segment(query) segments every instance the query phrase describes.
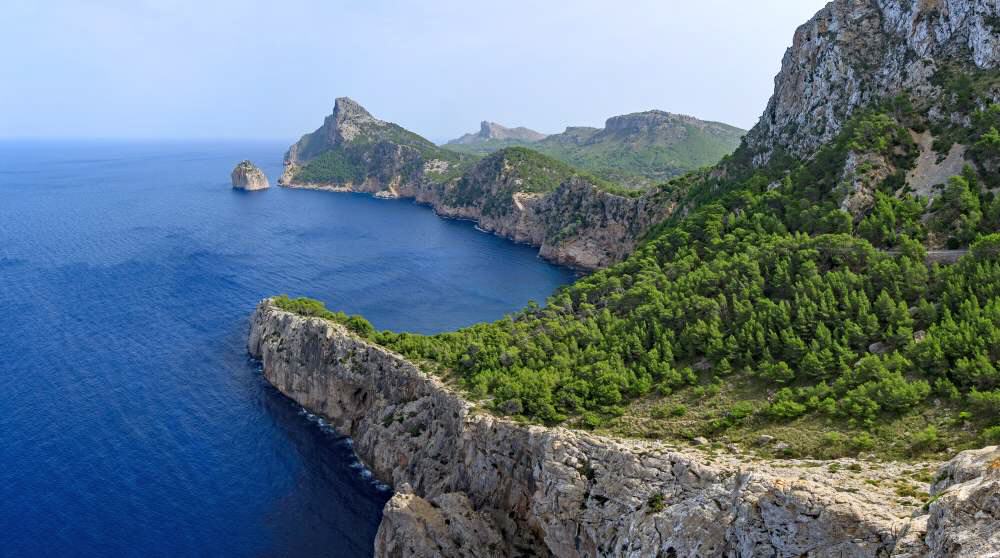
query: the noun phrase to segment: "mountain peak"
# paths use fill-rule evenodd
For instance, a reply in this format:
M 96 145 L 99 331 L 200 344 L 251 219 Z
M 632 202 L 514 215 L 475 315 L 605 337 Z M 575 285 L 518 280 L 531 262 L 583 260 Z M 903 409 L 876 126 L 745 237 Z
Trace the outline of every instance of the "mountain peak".
M 374 117 L 359 103 L 348 97 L 340 97 L 336 99 L 333 112 L 324 125 L 327 129 L 328 136 L 331 143 L 348 142 L 352 140 L 368 128 L 384 126 L 384 122 Z
M 373 118 L 369 112 L 359 103 L 349 97 L 338 97 L 335 101 L 333 113 L 335 116 L 339 116 L 344 119 L 357 118 Z

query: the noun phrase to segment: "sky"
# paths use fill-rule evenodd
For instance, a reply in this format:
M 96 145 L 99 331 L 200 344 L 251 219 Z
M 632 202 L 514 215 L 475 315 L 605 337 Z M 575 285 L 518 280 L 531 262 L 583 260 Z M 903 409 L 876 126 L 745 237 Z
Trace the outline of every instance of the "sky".
M 601 126 L 609 116 L 657 108 L 748 128 L 755 124 L 773 91 L 773 80 L 794 31 L 824 5 L 826 0 L 527 0 L 395 0 L 3 0 L 0 39 L 0 138 L 295 139 L 319 126 L 338 96 L 351 96 L 375 115 L 440 142 L 477 129 L 481 119 L 553 133 L 572 125 Z

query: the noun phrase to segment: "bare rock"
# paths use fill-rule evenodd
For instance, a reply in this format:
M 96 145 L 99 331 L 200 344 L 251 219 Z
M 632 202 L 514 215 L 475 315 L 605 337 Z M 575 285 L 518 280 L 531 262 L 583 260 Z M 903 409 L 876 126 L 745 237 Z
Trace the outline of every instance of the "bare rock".
M 756 440 L 756 444 L 759 446 L 766 446 L 772 444 L 776 440 L 774 436 L 766 435 L 760 435 Z
M 1000 68 L 1000 27 L 995 23 L 1000 15 L 1000 5 L 994 0 L 834 0 L 796 31 L 792 45 L 785 53 L 772 97 L 758 124 L 747 135 L 746 143 L 758 165 L 765 164 L 776 150 L 784 150 L 796 156 L 810 156 L 835 136 L 854 112 L 875 102 L 908 90 L 916 99 L 930 99 L 941 91 L 933 79 L 945 60 L 968 67 L 986 70 Z M 931 110 L 942 122 L 951 120 L 951 115 L 939 110 Z
M 269 182 L 264 172 L 248 160 L 244 160 L 235 167 L 231 174 L 232 187 L 235 189 L 240 189 L 248 191 L 261 190 L 265 189 L 269 187 Z
M 1000 557 L 1000 448 L 993 446 L 979 450 L 963 452 L 942 467 L 931 492 L 932 500 L 928 507 L 926 545 L 931 556 L 967 557 Z
M 871 353 L 877 355 L 882 355 L 887 353 L 891 349 L 888 345 L 882 342 L 876 342 L 869 345 L 868 350 Z

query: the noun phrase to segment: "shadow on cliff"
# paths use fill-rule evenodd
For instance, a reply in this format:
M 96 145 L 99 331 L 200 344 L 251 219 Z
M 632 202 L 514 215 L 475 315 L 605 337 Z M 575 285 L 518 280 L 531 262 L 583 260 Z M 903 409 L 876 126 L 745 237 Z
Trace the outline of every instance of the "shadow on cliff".
M 298 456 L 293 460 L 306 466 L 293 474 L 293 484 L 284 496 L 274 500 L 272 509 L 264 511 L 263 515 L 275 538 L 273 548 L 279 549 L 282 556 L 370 556 L 376 531 L 381 520 L 381 509 L 391 495 L 389 488 L 375 481 L 354 454 L 351 440 L 337 433 L 320 418 L 310 414 L 268 384 L 260 374 L 260 363 L 247 356 L 248 366 L 255 370 L 260 390 L 258 399 L 266 416 L 273 420 L 274 426 L 287 437 Z M 334 493 L 345 506 L 332 508 L 328 502 Z M 278 554 L 262 553 L 267 556 Z

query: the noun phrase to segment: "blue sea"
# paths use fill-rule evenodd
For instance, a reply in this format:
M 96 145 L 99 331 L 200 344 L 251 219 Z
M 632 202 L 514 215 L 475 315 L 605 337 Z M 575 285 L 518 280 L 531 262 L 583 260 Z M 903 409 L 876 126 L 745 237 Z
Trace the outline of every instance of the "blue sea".
M 268 386 L 245 348 L 249 316 L 259 299 L 277 293 L 318 297 L 332 308 L 365 315 L 380 329 L 433 333 L 502 317 L 533 299 L 541 302 L 574 274 L 537 259 L 535 250 L 476 231 L 471 223 L 443 220 L 413 202 L 376 200 L 369 196 L 280 189 L 248 193 L 231 190 L 228 173 L 241 158 L 253 159 L 276 182 L 286 144 L 259 142 L 23 142 L 0 142 L 0 542 L 0 556 L 46 556 L 370 556 L 382 506 L 392 494 L 362 468 L 346 440 Z

